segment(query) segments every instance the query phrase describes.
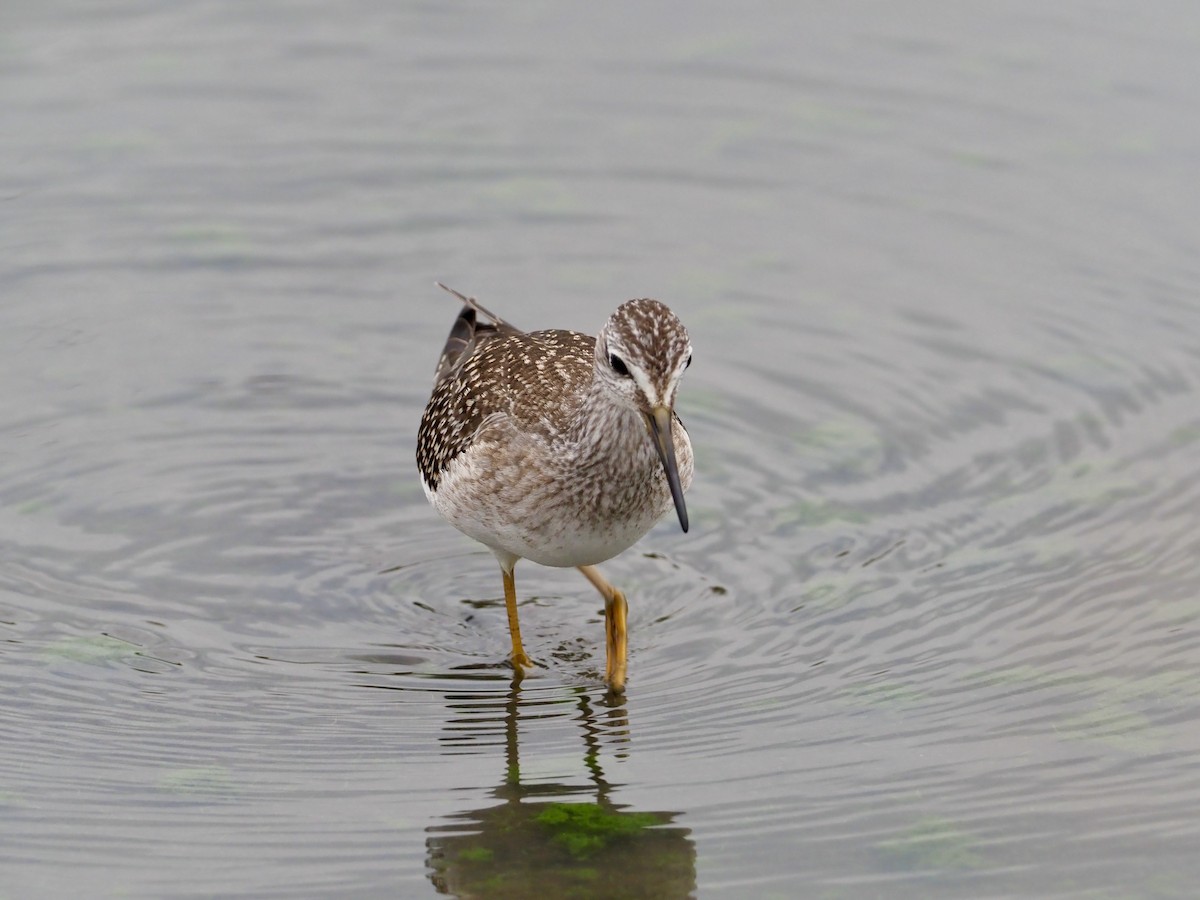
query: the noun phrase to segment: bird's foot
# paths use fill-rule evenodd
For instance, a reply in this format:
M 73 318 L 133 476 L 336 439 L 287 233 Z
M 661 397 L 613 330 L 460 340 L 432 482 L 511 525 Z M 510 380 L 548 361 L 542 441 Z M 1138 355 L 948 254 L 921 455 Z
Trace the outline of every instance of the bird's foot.
M 523 649 L 518 649 L 513 651 L 510 657 L 510 662 L 518 676 L 522 676 L 529 670 L 535 667 L 535 663 L 527 656 Z

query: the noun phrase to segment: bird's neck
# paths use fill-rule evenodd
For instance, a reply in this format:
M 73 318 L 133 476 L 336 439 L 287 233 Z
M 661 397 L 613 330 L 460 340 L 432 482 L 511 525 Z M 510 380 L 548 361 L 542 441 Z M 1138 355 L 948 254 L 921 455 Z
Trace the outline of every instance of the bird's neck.
M 566 439 L 573 447 L 576 461 L 587 461 L 584 465 L 613 468 L 614 476 L 627 471 L 629 463 L 643 455 L 654 461 L 653 448 L 647 438 L 645 423 L 641 414 L 616 401 L 594 380 L 566 433 Z

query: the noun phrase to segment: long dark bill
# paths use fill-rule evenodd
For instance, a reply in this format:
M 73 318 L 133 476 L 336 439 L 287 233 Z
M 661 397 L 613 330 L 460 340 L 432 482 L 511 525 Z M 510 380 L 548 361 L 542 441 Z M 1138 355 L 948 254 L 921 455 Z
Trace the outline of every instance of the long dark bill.
M 656 449 L 664 469 L 682 530 L 686 533 L 688 529 L 688 519 L 683 490 L 679 477 L 673 440 L 672 422 L 673 418 L 672 410 L 664 406 L 654 408 L 647 417 L 648 427 Z

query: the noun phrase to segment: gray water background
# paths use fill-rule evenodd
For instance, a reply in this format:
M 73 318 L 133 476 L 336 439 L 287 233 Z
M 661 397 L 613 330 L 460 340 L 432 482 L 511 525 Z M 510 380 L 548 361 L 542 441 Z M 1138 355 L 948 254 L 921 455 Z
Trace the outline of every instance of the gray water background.
M 70 2 L 6 4 L 0 24 L 0 897 L 430 897 L 439 889 L 469 894 L 470 873 L 446 871 L 457 841 L 495 837 L 494 812 L 576 800 L 658 815 L 655 852 L 675 866 L 668 890 L 642 842 L 625 844 L 576 896 L 820 897 L 1193 897 L 1200 878 L 1200 254 L 1200 9 L 1191 3 L 725 4 Z M 697 351 L 678 403 L 698 451 L 690 534 L 668 521 L 604 570 L 631 596 L 630 685 L 624 704 L 605 701 L 599 600 L 576 572 L 518 567 L 527 648 L 546 666 L 516 689 L 502 664 L 509 645 L 494 559 L 437 518 L 422 496 L 411 456 L 433 366 L 456 309 L 433 279 L 469 292 L 519 325 L 595 330 L 622 299 L 656 295 L 688 324 Z M 492 874 L 491 896 L 549 896 L 536 870 Z M 519 830 L 494 867 L 518 858 L 537 830 Z

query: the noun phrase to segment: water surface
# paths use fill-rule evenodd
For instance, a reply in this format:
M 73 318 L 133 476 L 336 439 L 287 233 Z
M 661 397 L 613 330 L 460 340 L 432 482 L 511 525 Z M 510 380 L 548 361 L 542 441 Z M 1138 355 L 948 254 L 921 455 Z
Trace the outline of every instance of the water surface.
M 816 10 L 775 2 L 694 5 L 685 19 L 667 6 L 292 4 L 53 3 L 0 15 L 0 289 L 0 680 L 0 864 L 4 897 L 584 896 L 821 897 L 1192 897 L 1199 874 L 1200 736 L 1200 338 L 1198 230 L 1200 15 L 1189 5 L 1008 4 L 1001 10 L 862 3 Z M 623 702 L 604 697 L 601 602 L 576 572 L 518 566 L 526 648 L 544 667 L 513 684 L 499 574 L 491 555 L 440 521 L 425 502 L 412 460 L 417 422 L 454 308 L 433 279 L 474 294 L 518 325 L 595 330 L 622 299 L 657 295 L 688 324 L 697 351 L 679 400 L 698 454 L 687 536 L 668 520 L 604 571 L 631 596 L 630 684 Z

